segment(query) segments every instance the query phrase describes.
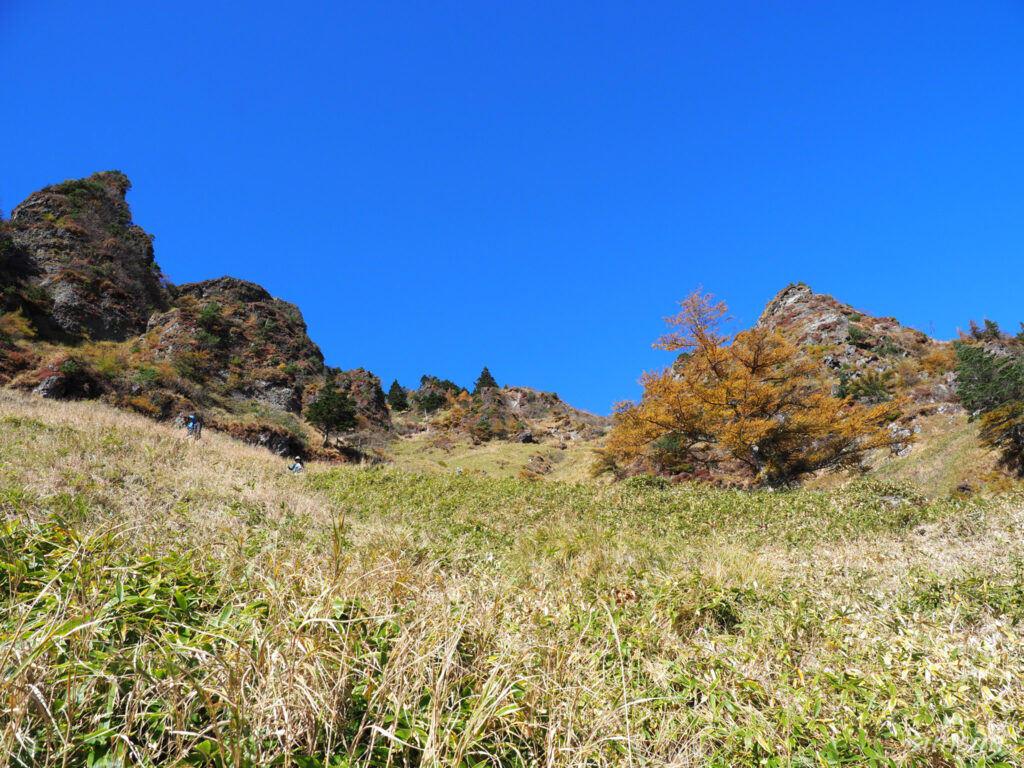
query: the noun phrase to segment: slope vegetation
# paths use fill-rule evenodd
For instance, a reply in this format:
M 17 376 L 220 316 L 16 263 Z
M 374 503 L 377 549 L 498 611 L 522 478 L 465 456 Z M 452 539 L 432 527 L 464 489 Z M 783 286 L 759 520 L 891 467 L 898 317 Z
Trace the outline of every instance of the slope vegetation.
M 213 433 L 193 444 L 162 424 L 99 404 L 48 401 L 0 391 L 0 751 L 9 765 L 596 766 L 627 765 L 1014 765 L 1024 759 L 1024 569 L 1024 500 L 1019 495 L 930 503 L 903 486 L 861 482 L 830 490 L 781 493 L 728 491 L 639 477 L 611 487 L 324 467 L 292 477 L 278 458 Z

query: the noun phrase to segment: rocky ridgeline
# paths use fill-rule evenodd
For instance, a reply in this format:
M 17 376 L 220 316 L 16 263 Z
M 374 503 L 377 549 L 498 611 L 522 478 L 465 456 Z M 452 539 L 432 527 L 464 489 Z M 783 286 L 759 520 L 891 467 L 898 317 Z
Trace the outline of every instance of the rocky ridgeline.
M 434 412 L 429 421 L 405 417 L 399 420 L 399 428 L 405 432 L 429 429 L 433 431 L 441 430 L 451 436 L 464 435 L 476 443 L 498 440 L 532 444 L 548 437 L 561 445 L 578 440 L 592 440 L 602 437 L 612 422 L 609 418 L 595 415 L 569 406 L 555 394 L 519 386 L 485 387 L 475 394 L 453 387 L 450 382 L 425 377 L 420 387 L 409 396 L 414 407 L 426 402 L 436 403 L 443 398 L 443 405 L 432 406 Z
M 309 337 L 299 307 L 274 297 L 259 285 L 229 276 L 175 287 L 164 277 L 155 261 L 151 237 L 133 222 L 125 196 L 131 185 L 121 172 L 110 171 L 44 188 L 15 208 L 10 219 L 0 223 L 0 382 L 48 397 L 97 397 L 158 419 L 178 419 L 185 411 L 203 411 L 208 425 L 280 453 L 293 453 L 303 446 L 301 413 L 330 378 L 355 399 L 361 431 L 378 432 L 390 430 L 390 417 L 378 378 L 368 371 L 327 369 L 320 349 Z
M 853 386 L 853 395 L 860 391 L 855 385 L 858 380 L 880 382 L 893 393 L 898 392 L 921 404 L 950 403 L 955 400 L 953 389 L 955 358 L 951 343 L 934 340 L 921 331 L 903 326 L 893 317 L 874 317 L 828 295 L 815 293 L 806 284 L 798 283 L 786 287 L 769 302 L 756 325 L 777 331 L 822 365 L 825 372 L 835 380 L 837 389 Z

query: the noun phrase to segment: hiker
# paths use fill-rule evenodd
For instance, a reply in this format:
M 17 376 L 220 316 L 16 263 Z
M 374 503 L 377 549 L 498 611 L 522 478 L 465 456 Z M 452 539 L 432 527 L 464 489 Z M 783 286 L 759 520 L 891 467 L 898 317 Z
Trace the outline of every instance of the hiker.
M 201 438 L 202 424 L 202 419 L 195 413 L 193 412 L 188 414 L 185 421 L 187 436 L 197 440 Z
M 293 463 L 287 468 L 294 474 L 299 474 L 304 470 L 304 466 L 300 456 L 296 456 Z

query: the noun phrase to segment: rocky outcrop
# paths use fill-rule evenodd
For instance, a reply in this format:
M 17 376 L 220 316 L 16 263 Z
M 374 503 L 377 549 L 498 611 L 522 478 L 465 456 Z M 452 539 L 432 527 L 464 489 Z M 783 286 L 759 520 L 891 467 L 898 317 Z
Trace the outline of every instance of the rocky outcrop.
M 151 236 L 133 223 L 125 196 L 131 184 L 125 176 L 115 170 L 43 188 L 15 208 L 6 227 L 20 263 L 17 276 L 26 290 L 48 306 L 45 318 L 38 313 L 32 318 L 42 334 L 58 340 L 90 339 L 120 341 L 143 331 L 153 310 L 167 309 L 171 286 L 162 280 L 154 255 Z
M 850 322 L 846 310 L 852 313 L 852 309 L 827 295 L 815 294 L 810 287 L 802 283 L 788 286 L 777 294 L 767 305 L 756 325 L 789 334 L 796 344 L 834 345 L 843 346 L 848 342 Z
M 390 430 L 392 425 L 390 413 L 380 380 L 377 376 L 362 368 L 336 372 L 335 383 L 339 390 L 346 392 L 353 398 L 362 429 L 379 430 Z
M 943 345 L 920 331 L 903 326 L 893 317 L 875 317 L 840 302 L 828 295 L 814 293 L 808 285 L 798 283 L 786 287 L 769 302 L 755 326 L 777 331 L 799 347 L 815 354 L 833 371 L 863 369 L 871 369 L 883 372 L 895 368 L 900 359 L 910 358 L 919 359 L 936 350 L 936 345 Z
M 32 393 L 48 399 L 91 399 L 97 397 L 103 392 L 104 388 L 93 373 L 73 358 L 67 358 L 52 363 L 36 373 L 36 384 L 31 388 Z
M 828 295 L 814 293 L 809 286 L 799 283 L 785 287 L 771 300 L 758 320 L 757 327 L 777 331 L 804 353 L 819 361 L 834 380 L 837 393 L 844 393 L 849 386 L 856 393 L 855 382 L 865 376 L 886 375 L 894 391 L 902 392 L 919 402 L 939 402 L 953 399 L 952 372 L 955 363 L 949 342 L 936 341 L 920 331 L 902 325 L 893 317 L 875 317 L 840 302 Z
M 475 395 L 449 381 L 430 376 L 423 376 L 420 388 L 411 393 L 410 398 L 415 410 L 428 415 L 430 429 L 446 431 L 450 436 L 465 434 L 475 443 L 497 440 L 506 440 L 519 443 L 536 443 L 546 438 L 554 438 L 562 448 L 570 441 L 595 439 L 603 436 L 611 423 L 611 419 L 574 408 L 563 402 L 556 394 L 519 386 L 483 387 Z M 416 418 L 398 417 L 399 429 L 422 429 L 426 426 Z
M 327 371 L 321 349 L 310 339 L 299 307 L 271 295 L 263 286 L 228 276 L 180 286 L 173 310 L 152 317 L 145 336 L 141 341 L 157 359 L 170 362 L 181 374 L 206 383 L 207 389 L 235 400 L 254 403 L 298 415 L 314 400 L 327 377 L 333 376 L 337 387 L 349 393 L 355 402 L 362 430 L 390 430 L 390 416 L 378 377 L 363 369 Z
M 513 441 L 514 442 L 522 444 L 532 444 L 536 442 L 532 432 L 528 429 L 524 429 L 514 436 Z
M 180 286 L 172 310 L 151 316 L 144 336 L 138 341 L 155 359 L 170 362 L 183 377 L 206 384 L 213 390 L 233 399 L 259 402 L 280 410 L 299 414 L 305 386 L 323 373 L 323 354 L 310 337 L 298 306 L 271 296 L 262 286 L 230 276 Z
M 520 386 L 505 386 L 499 391 L 507 408 L 518 417 L 533 421 L 551 421 L 561 426 L 569 439 L 577 439 L 581 436 L 592 437 L 601 433 L 611 425 L 611 419 L 575 408 L 561 400 L 557 393 L 547 392 Z
M 256 423 L 227 423 L 217 420 L 212 420 L 206 425 L 212 429 L 225 433 L 246 444 L 264 448 L 280 456 L 292 456 L 306 453 L 307 448 L 301 439 L 287 429 L 281 426 Z
M 294 305 L 275 298 L 263 287 L 255 283 L 232 277 L 226 276 L 220 278 L 212 279 L 194 283 L 184 284 L 178 287 L 179 296 L 191 296 L 204 301 L 225 299 L 249 305 L 263 305 L 277 303 L 284 305 L 284 309 L 297 312 L 298 308 Z
M 270 295 L 261 285 L 231 277 L 222 277 L 180 286 L 176 306 L 193 311 L 197 329 L 218 336 L 221 350 L 235 357 L 241 356 L 246 363 L 254 366 L 291 364 L 317 371 L 322 367 L 324 358 L 320 349 L 308 336 L 307 327 L 298 306 Z
M 125 196 L 131 185 L 121 172 L 111 171 L 47 187 L 33 194 L 15 208 L 9 221 L 0 220 L 0 382 L 48 398 L 98 397 L 159 420 L 195 410 L 207 414 L 209 426 L 273 451 L 287 453 L 298 450 L 305 440 L 302 413 L 329 377 L 354 398 L 363 441 L 392 428 L 380 380 L 369 371 L 326 369 L 321 349 L 311 340 L 298 306 L 274 297 L 261 285 L 228 276 L 174 287 L 161 274 L 155 262 L 151 236 L 133 223 Z M 88 341 L 113 341 L 116 345 L 96 345 Z M 71 347 L 62 355 L 59 344 Z

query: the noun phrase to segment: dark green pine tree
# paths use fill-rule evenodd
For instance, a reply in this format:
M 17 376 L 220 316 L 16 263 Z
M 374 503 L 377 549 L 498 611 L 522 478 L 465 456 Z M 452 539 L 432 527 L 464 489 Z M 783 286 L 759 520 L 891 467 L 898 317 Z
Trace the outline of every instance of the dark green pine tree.
M 1024 401 L 1024 360 L 1009 355 L 998 356 L 977 345 L 954 342 L 957 359 L 957 375 L 956 392 L 969 411 L 987 413 L 1010 403 Z
M 1004 348 L 1004 354 L 996 355 L 979 345 L 954 342 L 957 358 L 957 376 L 956 391 L 963 403 L 971 412 L 971 421 L 980 416 L 979 435 L 983 444 L 1000 452 L 1003 465 L 1024 477 L 1024 356 Z
M 498 384 L 486 366 L 485 366 L 475 384 L 473 392 L 474 395 L 479 394 L 483 388 L 498 388 Z
M 354 403 L 348 394 L 334 389 L 333 384 L 328 383 L 319 396 L 307 409 L 306 420 L 323 434 L 323 447 L 327 447 L 330 432 L 342 432 L 350 430 L 356 425 L 356 411 Z
M 399 383 L 396 378 L 393 382 L 388 392 L 387 399 L 392 411 L 399 412 L 409 410 L 409 403 L 406 391 Z

